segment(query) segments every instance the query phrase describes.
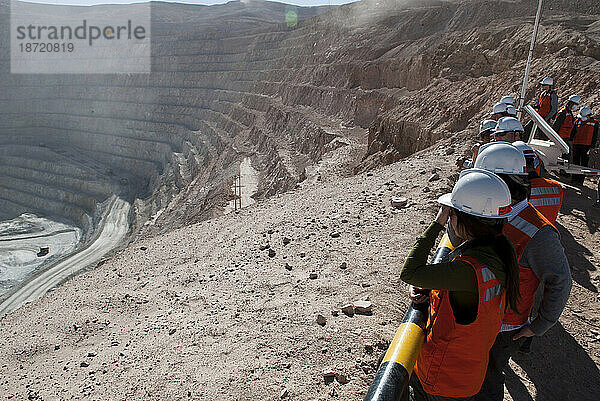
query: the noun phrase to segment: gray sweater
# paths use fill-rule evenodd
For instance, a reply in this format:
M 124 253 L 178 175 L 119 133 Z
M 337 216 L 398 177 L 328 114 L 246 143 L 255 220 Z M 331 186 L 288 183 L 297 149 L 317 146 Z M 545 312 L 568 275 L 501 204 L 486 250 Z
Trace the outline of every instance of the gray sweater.
M 539 279 L 543 288 L 543 295 L 537 316 L 530 324 L 531 330 L 538 336 L 542 335 L 557 322 L 567 302 L 572 285 L 572 280 L 568 262 L 558 235 L 551 227 L 546 226 L 539 230 L 528 243 L 519 262 L 520 266 L 531 268 Z

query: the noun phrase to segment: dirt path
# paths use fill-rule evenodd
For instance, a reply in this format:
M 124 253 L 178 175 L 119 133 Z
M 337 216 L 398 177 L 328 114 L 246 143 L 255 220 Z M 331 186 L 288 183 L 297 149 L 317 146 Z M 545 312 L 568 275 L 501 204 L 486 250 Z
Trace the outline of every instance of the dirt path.
M 16 218 L 6 221 L 0 222 L 0 305 L 6 297 L 7 293 L 18 286 L 37 270 L 40 270 L 75 252 L 81 240 L 82 231 L 78 228 L 67 224 L 46 219 L 32 214 L 24 214 Z M 40 257 L 38 253 L 42 247 L 48 247 L 48 253 Z
M 11 293 L 0 305 L 0 317 L 18 308 L 25 303 L 34 301 L 71 276 L 88 266 L 96 262 L 123 241 L 129 229 L 128 216 L 130 205 L 122 199 L 114 197 L 109 210 L 101 224 L 99 236 L 90 245 L 81 251 L 33 276 Z

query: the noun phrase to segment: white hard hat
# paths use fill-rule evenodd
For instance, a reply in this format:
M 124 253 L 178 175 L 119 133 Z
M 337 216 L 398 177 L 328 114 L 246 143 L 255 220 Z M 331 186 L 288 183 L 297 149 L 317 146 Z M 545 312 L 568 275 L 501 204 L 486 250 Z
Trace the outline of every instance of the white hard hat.
M 522 152 L 525 158 L 532 158 L 537 157 L 537 156 L 534 150 L 531 146 L 526 143 L 522 141 L 516 141 L 511 144 L 514 146 Z
M 487 144 L 482 145 L 479 149 L 478 155 L 474 163 L 474 167 L 484 169 L 498 174 L 519 175 L 527 175 L 526 162 L 523 152 L 508 142 L 492 142 Z
M 581 97 L 580 96 L 575 94 L 576 95 L 571 95 L 568 99 L 568 101 L 576 104 L 579 105 L 581 101 Z
M 516 116 L 517 114 L 516 108 L 512 105 L 508 105 L 507 108 L 507 114 L 510 116 Z
M 592 112 L 591 108 L 588 106 L 584 106 L 579 112 L 577 117 L 579 118 L 584 117 L 588 117 Z
M 519 120 L 513 117 L 507 116 L 508 117 L 503 117 L 499 119 L 496 127 L 494 132 L 514 132 L 512 131 L 520 132 L 524 132 L 524 128 Z
M 553 78 L 549 77 L 545 77 L 542 81 L 538 82 L 542 85 L 548 85 L 553 86 Z
M 500 102 L 504 103 L 508 105 L 514 105 L 514 101 L 515 101 L 513 96 L 507 95 L 508 96 L 503 96 L 500 101 Z
M 494 130 L 497 124 L 498 123 L 494 120 L 486 119 L 488 120 L 484 120 L 480 123 L 479 132 L 480 133 L 490 130 Z
M 475 168 L 462 171 L 458 180 L 454 186 L 452 192 L 441 196 L 438 200 L 439 203 L 449 206 L 465 213 L 479 217 L 490 218 L 506 218 L 509 214 L 511 210 L 511 195 L 508 187 L 504 181 L 495 174 L 485 170 Z
M 493 109 L 492 114 L 501 113 L 505 113 L 507 109 L 507 104 L 501 102 L 497 102 L 493 107 Z
M 511 144 L 521 150 L 523 154 L 526 159 L 534 159 L 533 162 L 533 167 L 536 168 L 538 167 L 540 163 L 540 159 L 538 155 L 534 149 L 528 144 L 522 141 L 516 141 Z

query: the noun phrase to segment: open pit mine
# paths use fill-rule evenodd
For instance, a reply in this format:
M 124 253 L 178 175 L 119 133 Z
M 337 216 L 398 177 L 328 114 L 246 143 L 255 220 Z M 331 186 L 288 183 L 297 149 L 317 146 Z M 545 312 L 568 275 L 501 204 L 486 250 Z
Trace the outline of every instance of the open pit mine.
M 0 295 L 0 395 L 12 399 L 329 399 L 354 400 L 363 398 L 375 373 L 378 354 L 385 350 L 407 305 L 396 273 L 416 237 L 430 220 L 436 196 L 448 191 L 456 177 L 455 158 L 469 154 L 480 121 L 488 117 L 493 104 L 506 94 L 518 97 L 525 68 L 538 0 L 365 0 L 341 6 L 301 7 L 259 0 L 245 0 L 210 6 L 151 2 L 151 72 L 118 74 L 11 74 L 10 53 L 10 0 L 0 1 Z M 565 189 L 567 202 L 558 221 L 578 287 L 573 289 L 571 309 L 551 338 L 576 358 L 563 366 L 561 359 L 548 362 L 559 379 L 543 381 L 539 364 L 514 376 L 531 378 L 512 399 L 561 399 L 594 400 L 585 387 L 600 386 L 598 338 L 587 336 L 599 324 L 580 310 L 598 310 L 594 255 L 598 248 L 597 215 L 582 206 L 594 189 Z M 548 0 L 542 15 L 525 101 L 530 104 L 536 95 L 536 81 L 552 75 L 562 102 L 575 92 L 597 111 L 600 107 L 600 5 L 597 0 Z M 352 301 L 375 303 L 374 313 L 346 319 L 340 308 Z M 37 16 L 79 13 L 77 6 L 35 5 Z M 391 211 L 389 196 L 406 197 L 405 207 Z M 333 369 L 335 380 L 326 388 L 321 372 Z M 554 348 L 542 339 L 539 346 L 551 357 Z M 574 383 L 571 388 L 559 385 L 563 379 Z
M 276 75 L 269 72 L 289 56 L 296 59 L 303 55 L 293 52 L 294 40 L 281 42 L 295 30 L 286 26 L 286 14 L 293 13 L 295 25 L 328 9 L 328 7 L 299 8 L 277 3 L 236 3 L 211 7 L 159 3 L 152 5 L 152 74 L 76 75 L 37 75 L 9 74 L 9 58 L 3 58 L 0 83 L 0 163 L 2 170 L 0 181 L 0 299 L 7 298 L 12 289 L 48 268 L 83 251 L 89 255 L 44 278 L 48 290 L 79 270 L 97 263 L 103 256 L 142 232 L 161 232 L 230 211 L 231 187 L 241 168 L 245 180 L 255 184 L 243 190 L 244 206 L 254 201 L 250 196 L 266 196 L 292 188 L 300 180 L 304 167 L 320 159 L 323 147 L 335 138 L 274 96 L 289 70 L 282 70 Z M 74 7 L 34 5 L 34 13 L 54 15 L 73 13 Z M 7 30 L 9 14 L 8 3 L 2 2 L 0 11 Z M 7 31 L 0 46 L 3 54 L 8 54 L 9 36 Z M 5 313 L 26 299 L 0 307 L 0 313 Z

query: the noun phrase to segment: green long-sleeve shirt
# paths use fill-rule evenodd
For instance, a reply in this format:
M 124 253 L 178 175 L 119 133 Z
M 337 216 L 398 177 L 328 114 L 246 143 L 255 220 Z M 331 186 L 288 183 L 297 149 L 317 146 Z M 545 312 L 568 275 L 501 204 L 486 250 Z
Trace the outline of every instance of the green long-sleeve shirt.
M 407 283 L 417 287 L 440 290 L 448 290 L 451 303 L 457 323 L 462 324 L 472 323 L 476 319 L 478 300 L 478 291 L 476 274 L 470 264 L 462 261 L 453 261 L 445 263 L 427 264 L 427 259 L 431 249 L 435 244 L 437 237 L 445 227 L 434 221 L 419 238 L 407 258 L 401 271 L 400 278 Z M 506 277 L 503 263 L 490 246 L 480 246 L 466 249 L 461 254 L 471 256 L 483 263 L 493 272 L 504 287 Z

